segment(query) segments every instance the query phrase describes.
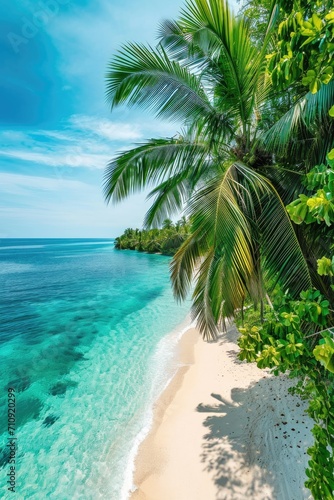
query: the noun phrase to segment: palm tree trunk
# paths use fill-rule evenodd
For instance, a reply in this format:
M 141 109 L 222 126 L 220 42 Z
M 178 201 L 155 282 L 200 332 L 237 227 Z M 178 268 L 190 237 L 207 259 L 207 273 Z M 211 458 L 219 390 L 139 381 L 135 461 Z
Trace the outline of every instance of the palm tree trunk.
M 244 327 L 244 300 L 242 300 L 241 309 L 241 317 L 242 327 Z
M 260 310 L 261 324 L 265 323 L 264 322 L 264 303 L 262 298 L 261 297 L 260 306 Z
M 265 295 L 268 303 L 271 309 L 273 310 L 274 308 L 270 298 L 267 292 Z

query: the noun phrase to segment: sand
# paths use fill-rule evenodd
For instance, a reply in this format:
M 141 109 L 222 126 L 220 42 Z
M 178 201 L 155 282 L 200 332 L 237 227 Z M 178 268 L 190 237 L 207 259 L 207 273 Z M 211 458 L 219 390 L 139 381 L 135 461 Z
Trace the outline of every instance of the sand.
M 180 370 L 156 404 L 152 430 L 141 446 L 137 457 L 134 483 L 137 489 L 131 496 L 131 500 L 243 500 L 247 498 L 254 500 L 296 500 L 312 498 L 303 485 L 308 457 L 306 450 L 312 443 L 311 429 L 313 421 L 303 413 L 306 406 L 299 398 L 289 395 L 287 391 L 292 382 L 283 376 L 275 377 L 251 364 L 239 361 L 236 356 L 238 351 L 236 341 L 238 333 L 233 326 L 214 343 L 203 342 L 196 330 L 191 329 L 183 337 L 180 344 Z

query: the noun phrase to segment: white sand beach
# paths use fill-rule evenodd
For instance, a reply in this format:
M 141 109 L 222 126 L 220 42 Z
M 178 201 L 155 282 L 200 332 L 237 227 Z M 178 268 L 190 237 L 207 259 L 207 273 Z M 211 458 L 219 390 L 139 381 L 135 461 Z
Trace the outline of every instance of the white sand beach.
M 299 398 L 289 395 L 287 391 L 292 382 L 285 377 L 276 377 L 252 364 L 241 362 L 236 357 L 238 350 L 236 342 L 238 333 L 233 326 L 214 343 L 204 342 L 195 329 L 188 330 L 180 342 L 180 370 L 156 404 L 153 428 L 141 446 L 137 457 L 134 483 L 137 488 L 131 496 L 131 500 L 242 500 L 248 498 L 255 500 L 298 500 L 312 498 L 303 485 L 308 457 L 306 451 L 312 442 L 311 430 L 312 420 L 304 414 L 305 405 Z

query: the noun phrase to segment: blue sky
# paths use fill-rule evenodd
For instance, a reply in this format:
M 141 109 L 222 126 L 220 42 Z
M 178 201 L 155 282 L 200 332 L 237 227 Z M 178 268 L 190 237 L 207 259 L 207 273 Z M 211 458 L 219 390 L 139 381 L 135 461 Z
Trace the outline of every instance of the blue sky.
M 3 64 L 0 79 L 0 237 L 112 237 L 118 235 L 126 226 L 140 227 L 147 207 L 144 194 L 134 196 L 120 205 L 107 207 L 103 199 L 101 186 L 105 164 L 115 153 L 147 138 L 159 135 L 164 136 L 174 135 L 177 127 L 156 121 L 152 116 L 132 109 L 119 109 L 111 114 L 105 101 L 104 76 L 108 61 L 122 43 L 128 40 L 154 43 L 158 24 L 162 19 L 176 16 L 182 4 L 182 0 L 140 0 L 7 0 L 3 0 L 2 8 L 0 52 Z

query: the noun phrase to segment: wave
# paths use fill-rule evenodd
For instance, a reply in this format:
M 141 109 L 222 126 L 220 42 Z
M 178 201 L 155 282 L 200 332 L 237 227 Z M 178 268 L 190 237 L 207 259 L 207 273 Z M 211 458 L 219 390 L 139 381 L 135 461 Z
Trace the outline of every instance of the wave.
M 25 249 L 42 248 L 46 246 L 47 245 L 17 245 L 15 246 L 0 246 L 0 250 L 4 250 L 21 249 Z
M 19 273 L 28 272 L 35 270 L 35 266 L 31 264 L 25 264 L 15 263 L 3 261 L 4 262 L 0 262 L 0 275 L 7 274 Z
M 100 240 L 98 241 L 91 242 L 89 241 L 85 241 L 73 243 L 61 243 L 58 245 L 64 246 L 68 246 L 87 245 L 107 244 L 109 244 L 113 243 L 114 240 Z
M 120 500 L 128 500 L 131 493 L 133 493 L 137 488 L 133 481 L 135 470 L 135 462 L 140 446 L 150 432 L 153 424 L 153 408 L 155 403 L 171 383 L 181 365 L 176 361 L 174 367 L 172 361 L 175 356 L 177 348 L 182 337 L 188 330 L 195 327 L 196 322 L 191 320 L 190 313 L 184 322 L 175 330 L 161 339 L 158 344 L 153 359 L 153 365 L 152 372 L 155 372 L 155 377 L 147 412 L 143 419 L 143 426 L 135 438 L 128 457 L 123 485 L 121 491 Z M 162 375 L 166 374 L 168 366 L 171 369 L 167 379 Z
M 57 247 L 64 246 L 70 246 L 93 245 L 99 245 L 103 244 L 108 245 L 113 243 L 115 239 L 101 240 L 93 240 L 95 241 L 84 240 L 75 242 L 71 241 L 72 242 L 67 242 L 63 240 L 53 239 L 48 240 L 43 240 L 46 242 L 42 244 L 32 244 L 28 243 L 28 244 L 23 243 L 20 245 L 11 245 L 5 246 L 7 245 L 0 246 L 0 250 L 6 250 L 23 249 L 21 250 L 29 249 L 46 248 L 44 247 L 57 246 Z

